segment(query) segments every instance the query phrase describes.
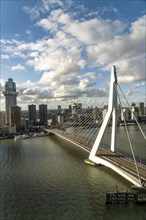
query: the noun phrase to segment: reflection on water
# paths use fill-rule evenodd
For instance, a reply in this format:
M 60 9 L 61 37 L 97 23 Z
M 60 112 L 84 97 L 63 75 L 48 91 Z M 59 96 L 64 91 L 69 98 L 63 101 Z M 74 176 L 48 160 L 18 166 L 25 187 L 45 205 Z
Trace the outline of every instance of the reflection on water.
M 68 219 L 84 219 L 91 220 L 97 219 L 101 220 L 128 219 L 145 220 L 146 212 L 145 206 L 130 205 L 128 206 L 109 206 L 105 205 L 105 196 L 106 190 L 111 191 L 115 190 L 116 184 L 120 190 L 130 189 L 131 184 L 115 173 L 104 166 L 92 167 L 84 163 L 84 159 L 88 158 L 88 153 L 82 150 L 70 143 L 55 136 L 42 137 L 44 138 L 29 139 L 15 142 L 12 140 L 1 140 L 0 143 L 0 199 L 0 220 L 23 220 L 42 219 L 49 220 L 56 219 Z M 137 150 L 138 153 L 142 152 L 141 158 L 143 155 L 143 148 L 141 149 L 142 143 Z M 132 131 L 134 136 L 137 131 Z

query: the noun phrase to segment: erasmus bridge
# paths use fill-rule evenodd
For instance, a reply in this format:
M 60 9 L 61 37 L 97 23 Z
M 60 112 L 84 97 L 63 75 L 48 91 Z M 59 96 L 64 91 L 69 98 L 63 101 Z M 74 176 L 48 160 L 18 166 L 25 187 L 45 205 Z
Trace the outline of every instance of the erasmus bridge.
M 89 153 L 89 158 L 85 161 L 92 165 L 99 164 L 103 165 L 111 169 L 129 181 L 137 187 L 146 189 L 146 164 L 137 161 L 134 152 L 126 120 L 123 113 L 124 128 L 125 128 L 130 151 L 131 153 L 131 157 L 126 156 L 122 153 L 117 150 L 117 133 L 118 107 L 123 111 L 121 97 L 122 96 L 124 97 L 131 112 L 132 110 L 130 106 L 118 82 L 117 78 L 116 69 L 113 65 L 111 72 L 111 76 L 109 90 L 109 94 L 108 109 L 106 110 L 106 114 L 103 121 L 103 109 L 100 108 L 95 111 L 91 108 L 84 110 L 80 109 L 72 115 L 64 122 L 58 126 L 51 126 L 50 129 L 46 129 L 47 131 L 60 137 L 76 145 Z M 106 130 L 110 125 L 110 144 L 104 144 L 104 137 Z M 146 141 L 146 137 L 142 129 L 132 111 L 133 116 L 145 142 Z M 95 94 L 93 92 L 92 96 L 97 96 L 96 91 Z

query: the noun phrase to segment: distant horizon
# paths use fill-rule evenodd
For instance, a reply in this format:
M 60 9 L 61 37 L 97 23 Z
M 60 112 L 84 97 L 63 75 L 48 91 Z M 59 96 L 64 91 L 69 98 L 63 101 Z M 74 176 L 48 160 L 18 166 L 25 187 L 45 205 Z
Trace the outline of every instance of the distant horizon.
M 98 108 L 104 108 L 102 107 L 107 106 L 108 108 L 108 103 L 107 105 L 99 106 L 82 106 L 82 109 L 85 109 L 93 107 L 93 109 Z M 58 105 L 56 105 L 56 108 L 51 107 L 53 108 L 48 108 L 48 105 L 46 104 L 43 105 L 47 105 L 47 111 L 52 110 L 58 110 Z M 69 105 L 72 105 L 70 103 L 68 106 L 62 107 L 64 106 L 61 106 L 61 110 L 65 110 L 69 109 Z M 22 107 L 21 106 L 17 104 L 17 106 L 21 107 L 21 111 L 23 112 L 24 111 L 28 111 L 28 109 L 22 109 Z M 34 104 L 32 105 L 36 105 L 36 110 L 37 111 L 39 111 L 39 108 L 37 108 L 38 107 L 40 107 L 38 106 L 42 104 Z M 133 102 L 130 104 L 134 103 L 136 106 L 134 107 L 139 107 L 139 104 L 142 102 L 136 103 Z M 129 108 L 128 105 L 126 106 L 122 106 L 122 108 Z M 0 112 L 5 112 L 5 110 L 0 110 Z M 143 101 L 144 105 L 144 108 L 146 108 L 146 106 L 144 102 Z

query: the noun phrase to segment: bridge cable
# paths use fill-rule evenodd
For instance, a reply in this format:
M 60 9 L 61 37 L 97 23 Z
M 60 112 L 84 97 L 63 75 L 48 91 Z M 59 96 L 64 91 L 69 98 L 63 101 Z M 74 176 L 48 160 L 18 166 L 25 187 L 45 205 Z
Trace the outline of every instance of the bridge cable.
M 134 161 L 135 165 L 139 180 L 141 181 L 141 180 L 138 168 L 136 160 L 133 149 L 132 144 L 129 133 L 127 125 L 124 114 L 123 113 L 123 117 L 126 131 L 129 143 L 132 154 Z M 122 107 L 121 100 L 117 89 L 117 93 L 120 105 L 121 110 L 122 112 Z
M 86 109 L 86 117 L 82 122 L 82 124 L 81 122 L 79 126 L 76 130 L 74 134 L 74 132 L 75 131 L 69 132 L 71 136 L 73 133 L 73 135 L 78 132 L 78 137 L 79 135 L 79 133 L 82 137 L 84 133 L 87 133 L 85 132 L 87 131 L 83 132 L 80 130 L 80 126 L 81 126 L 87 123 L 90 119 L 89 117 L 89 120 L 87 116 L 91 115 L 95 109 L 91 108 L 90 110 L 88 109 Z M 76 121 L 77 118 L 78 120 L 78 115 L 83 112 L 82 108 L 75 116 L 73 121 L 72 121 L 72 117 L 66 124 L 66 126 L 64 126 L 65 124 L 64 122 L 63 128 L 67 128 L 68 127 L 68 123 L 71 122 L 73 122 L 70 124 L 70 126 L 73 125 L 74 122 L 75 120 Z M 98 115 L 96 116 L 100 117 L 99 116 L 102 111 L 102 109 L 98 109 Z M 95 96 L 95 98 L 97 94 L 97 90 L 93 90 L 96 92 L 93 94 L 92 93 L 92 97 Z M 99 91 L 98 94 L 99 97 L 99 94 L 102 95 L 102 91 Z M 90 131 L 91 135 L 90 136 L 95 134 L 92 132 L 94 131 Z M 103 121 L 102 120 L 101 118 L 99 122 Z M 88 133 L 88 138 L 89 136 L 89 132 Z
M 146 137 L 143 131 L 136 118 L 134 114 L 133 115 L 133 116 L 142 134 L 145 140 L 146 140 Z M 125 96 L 119 84 L 117 84 L 124 98 L 125 99 L 128 106 L 131 112 L 132 112 L 128 101 Z

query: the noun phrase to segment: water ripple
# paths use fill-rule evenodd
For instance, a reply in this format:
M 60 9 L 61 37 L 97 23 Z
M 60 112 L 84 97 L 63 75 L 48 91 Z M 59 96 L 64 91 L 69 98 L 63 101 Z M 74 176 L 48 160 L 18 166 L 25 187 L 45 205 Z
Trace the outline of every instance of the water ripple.
M 81 220 L 97 220 L 109 219 L 108 216 L 112 217 L 111 219 L 118 215 L 126 217 L 123 213 L 128 212 L 126 208 L 122 207 L 117 209 L 108 209 L 105 205 L 105 194 L 106 190 L 114 190 L 117 184 L 122 190 L 131 186 L 128 183 L 116 174 L 105 167 L 90 167 L 84 163 L 84 159 L 88 157 L 88 154 L 75 146 L 55 137 L 46 137 L 44 138 L 30 139 L 25 141 L 17 142 L 13 142 L 13 140 L 7 140 L 1 141 L 0 150 L 0 167 L 1 171 L 0 176 L 0 219 L 3 220 L 55 220 L 72 220 L 76 219 Z M 144 208 L 138 206 L 137 219 L 142 219 L 145 213 Z M 135 206 L 131 209 L 135 212 Z

